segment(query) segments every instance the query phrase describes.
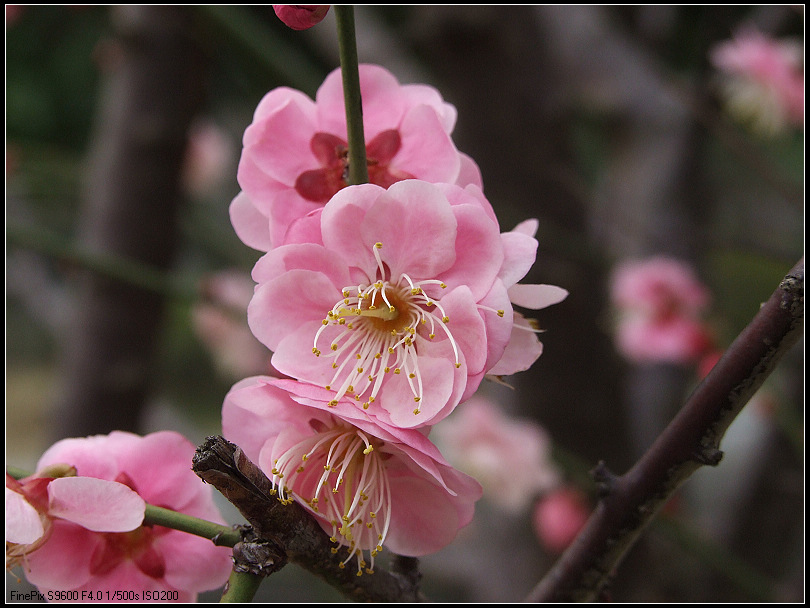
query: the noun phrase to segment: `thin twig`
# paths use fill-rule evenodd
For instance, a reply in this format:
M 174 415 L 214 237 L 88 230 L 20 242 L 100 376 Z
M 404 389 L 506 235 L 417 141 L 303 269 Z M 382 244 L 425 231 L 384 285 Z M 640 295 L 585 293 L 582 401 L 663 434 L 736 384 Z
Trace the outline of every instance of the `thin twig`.
M 804 263 L 803 257 L 785 277 L 777 289 L 728 349 L 713 369 L 695 390 L 679 413 L 642 458 L 624 476 L 614 476 L 601 463 L 594 474 L 602 492 L 602 499 L 581 534 L 525 600 L 532 602 L 565 601 L 595 601 L 601 596 L 617 566 L 659 509 L 694 471 L 705 465 L 717 465 L 721 459 L 720 442 L 727 428 L 777 365 L 782 357 L 802 336 L 804 309 L 803 305 Z

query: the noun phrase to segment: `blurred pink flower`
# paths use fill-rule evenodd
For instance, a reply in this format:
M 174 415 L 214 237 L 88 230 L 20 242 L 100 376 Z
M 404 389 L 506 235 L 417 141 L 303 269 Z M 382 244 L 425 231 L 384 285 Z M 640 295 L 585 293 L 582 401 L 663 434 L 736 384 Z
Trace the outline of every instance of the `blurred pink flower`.
M 182 175 L 182 182 L 186 191 L 197 196 L 201 196 L 211 192 L 211 190 L 221 184 L 232 168 L 235 152 L 234 147 L 222 128 L 212 121 L 201 121 L 193 124 L 190 129 Z
M 246 245 L 265 252 L 285 242 L 287 230 L 294 221 L 323 206 L 333 195 L 346 186 L 347 132 L 341 73 L 338 68 L 329 75 L 319 89 L 314 102 L 302 92 L 285 87 L 273 89 L 260 102 L 243 138 L 244 145 L 237 176 L 242 190 L 231 203 L 230 212 L 235 231 Z M 392 74 L 378 65 L 359 65 L 359 72 L 370 183 L 386 188 L 397 181 L 414 178 L 435 182 L 481 185 L 481 176 L 475 163 L 457 150 L 450 136 L 458 113 L 434 88 L 421 84 L 401 85 Z
M 223 432 L 225 437 L 234 442 L 278 485 L 278 499 L 283 502 L 296 501 L 310 511 L 335 544 L 349 547 L 349 555 L 343 565 L 356 556 L 358 572 L 372 572 L 375 558 L 384 545 L 396 553 L 409 556 L 421 556 L 437 551 L 451 542 L 459 529 L 472 521 L 475 501 L 481 496 L 481 488 L 474 480 L 452 468 L 422 432 L 394 427 L 377 421 L 344 399 L 332 404 L 332 395 L 324 389 L 292 380 L 255 377 L 238 382 L 227 395 L 223 407 Z M 368 550 L 370 562 L 364 560 Z
M 247 321 L 247 308 L 253 295 L 255 285 L 249 275 L 239 270 L 224 270 L 211 275 L 205 279 L 202 288 L 204 299 L 196 304 L 192 310 L 192 322 L 194 330 L 213 356 L 216 366 L 221 373 L 232 380 L 262 373 L 269 373 L 271 352 L 257 340 L 250 330 Z
M 800 40 L 776 40 L 760 32 L 752 24 L 740 29 L 732 39 L 716 45 L 710 52 L 710 58 L 713 64 L 721 73 L 721 93 L 730 113 L 742 121 L 751 122 L 754 128 L 766 135 L 776 134 L 790 125 L 804 127 L 804 93 L 803 48 Z
M 305 30 L 315 25 L 324 19 L 331 5 L 272 5 L 276 14 L 283 23 L 292 29 L 297 30 Z
M 482 484 L 485 498 L 509 513 L 518 513 L 526 509 L 537 496 L 555 487 L 560 482 L 560 474 L 551 457 L 552 442 L 545 430 L 531 420 L 510 417 L 488 398 L 477 395 L 471 398 L 448 418 L 432 428 L 431 436 L 452 464 L 473 477 Z
M 582 492 L 572 487 L 562 487 L 540 498 L 535 505 L 533 515 L 533 527 L 538 538 L 544 547 L 554 553 L 562 553 L 576 537 L 587 521 L 590 513 L 586 498 Z
M 618 351 L 633 361 L 659 361 L 685 364 L 696 362 L 713 345 L 712 331 L 702 318 L 710 302 L 710 292 L 698 279 L 689 265 L 674 259 L 663 257 L 655 257 L 647 260 L 626 262 L 616 268 L 611 279 L 611 300 L 617 312 L 616 340 Z
M 270 251 L 254 266 L 253 277 L 258 284 L 247 314 L 252 332 L 274 353 L 272 363 L 282 374 L 332 390 L 336 401 L 348 395 L 365 409 L 372 405 L 375 417 L 397 426 L 412 427 L 435 423 L 476 390 L 484 375 L 502 357 L 512 331 L 512 309 L 506 287 L 498 275 L 505 255 L 492 208 L 475 185 L 465 188 L 406 179 L 385 189 L 372 183 L 344 188 L 317 214 L 306 220 L 313 242 L 289 244 Z
M 225 583 L 232 567 L 229 548 L 214 546 L 209 540 L 158 526 L 140 526 L 129 520 L 135 509 L 124 502 L 122 491 L 101 503 L 109 491 L 97 481 L 118 482 L 138 493 L 140 506 L 145 502 L 218 523 L 224 523 L 212 499 L 211 488 L 201 482 L 189 468 L 195 447 L 179 434 L 167 430 L 142 437 L 129 433 L 115 431 L 109 434 L 59 441 L 46 451 L 37 465 L 38 472 L 63 463 L 74 468 L 84 487 L 69 478 L 52 480 L 48 485 L 51 522 L 50 532 L 40 547 L 26 554 L 22 562 L 26 578 L 41 591 L 70 590 L 100 592 L 158 590 L 177 591 L 179 601 L 194 601 L 198 591 L 217 588 Z M 105 505 L 116 508 L 109 517 L 122 524 L 112 528 L 96 524 Z

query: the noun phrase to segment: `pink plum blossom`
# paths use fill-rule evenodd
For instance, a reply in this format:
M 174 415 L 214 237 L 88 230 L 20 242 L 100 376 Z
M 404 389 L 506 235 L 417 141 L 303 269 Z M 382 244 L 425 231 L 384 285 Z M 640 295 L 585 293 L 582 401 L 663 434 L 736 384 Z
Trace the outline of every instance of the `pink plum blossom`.
M 616 332 L 617 349 L 632 361 L 658 361 L 684 364 L 696 362 L 713 345 L 711 330 L 702 318 L 710 302 L 710 292 L 699 280 L 690 266 L 678 260 L 661 256 L 646 260 L 625 262 L 616 268 L 611 279 L 611 300 L 618 313 Z
M 225 437 L 234 442 L 259 466 L 278 487 L 278 499 L 284 503 L 296 501 L 312 513 L 334 544 L 348 547 L 349 555 L 342 564 L 356 557 L 358 572 L 373 572 L 374 560 L 384 545 L 400 555 L 419 556 L 437 551 L 451 542 L 459 529 L 472 521 L 475 501 L 481 496 L 481 487 L 477 482 L 447 464 L 435 446 L 419 430 L 398 428 L 376 420 L 344 398 L 331 405 L 332 394 L 324 389 L 297 381 L 254 376 L 237 383 L 226 396 L 223 408 L 223 432 Z M 364 560 L 367 551 L 371 561 Z
M 211 488 L 201 482 L 189 468 L 195 447 L 179 434 L 168 431 L 153 433 L 144 437 L 114 430 L 111 434 L 61 440 L 47 450 L 38 463 L 38 472 L 59 465 L 75 468 L 77 476 L 51 480 L 47 487 L 47 504 L 44 489 L 22 494 L 31 506 L 50 519 L 50 528 L 44 541 L 21 560 L 26 578 L 42 592 L 71 590 L 101 592 L 157 590 L 177 591 L 179 601 L 194 602 L 199 591 L 217 588 L 225 583 L 232 567 L 229 548 L 215 546 L 209 540 L 159 526 L 141 526 L 144 502 L 219 523 L 224 523 L 213 502 Z M 125 498 L 131 490 L 137 493 L 140 520 L 134 522 L 135 508 Z M 41 478 L 32 478 L 21 484 L 42 483 Z M 18 511 L 25 510 L 16 499 Z M 32 523 L 30 509 L 26 518 Z
M 237 175 L 241 190 L 230 206 L 231 221 L 238 236 L 251 247 L 265 252 L 285 242 L 288 228 L 296 220 L 321 207 L 347 183 L 347 130 L 341 74 L 339 68 L 328 76 L 317 92 L 315 102 L 299 91 L 284 87 L 273 89 L 261 100 L 243 138 L 243 150 Z M 401 85 L 392 74 L 380 66 L 363 64 L 359 68 L 369 182 L 385 188 L 401 180 L 415 178 L 433 182 L 481 185 L 481 176 L 473 160 L 457 150 L 450 136 L 458 113 L 433 87 L 419 84 Z
M 192 313 L 192 324 L 196 334 L 212 354 L 216 367 L 224 376 L 233 380 L 262 373 L 268 373 L 270 369 L 270 351 L 252 335 L 247 323 L 246 310 L 253 295 L 254 285 L 249 274 L 235 269 L 228 269 L 213 274 L 205 278 L 202 288 L 204 298 L 193 306 Z
M 560 487 L 540 498 L 534 506 L 532 522 L 536 535 L 544 547 L 554 553 L 562 553 L 576 537 L 587 521 L 590 513 L 586 498 L 582 492 L 573 487 Z
M 274 11 L 281 21 L 290 28 L 296 30 L 305 30 L 312 27 L 324 19 L 331 5 L 273 5 Z
M 743 121 L 750 122 L 755 129 L 766 135 L 776 134 L 791 125 L 803 128 L 804 120 L 804 89 L 803 48 L 800 41 L 791 39 L 776 40 L 760 32 L 752 24 L 740 29 L 732 39 L 716 45 L 710 52 L 710 60 L 720 72 L 721 93 L 731 114 Z
M 431 429 L 431 437 L 453 465 L 469 474 L 482 484 L 485 498 L 508 513 L 517 514 L 527 508 L 533 499 L 558 485 L 561 474 L 551 458 L 552 442 L 545 430 L 531 420 L 511 417 L 506 414 L 491 400 L 476 394 L 449 417 Z
M 309 238 L 274 249 L 257 262 L 252 275 L 258 286 L 248 309 L 248 321 L 253 332 L 274 354 L 271 362 L 280 373 L 333 390 L 335 404 L 346 395 L 385 422 L 404 427 L 415 427 L 437 422 L 473 393 L 486 373 L 501 359 L 512 333 L 513 319 L 506 283 L 499 277 L 504 259 L 504 248 L 492 208 L 476 186 L 461 187 L 406 179 L 385 189 L 369 183 L 341 189 L 321 211 L 296 223 Z

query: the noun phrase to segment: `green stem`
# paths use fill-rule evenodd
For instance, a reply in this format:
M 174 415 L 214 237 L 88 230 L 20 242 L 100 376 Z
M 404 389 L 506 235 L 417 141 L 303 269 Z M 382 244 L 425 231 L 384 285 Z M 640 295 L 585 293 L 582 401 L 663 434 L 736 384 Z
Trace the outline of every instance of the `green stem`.
M 232 571 L 224 592 L 220 599 L 220 603 L 246 603 L 252 601 L 260 585 L 264 579 L 264 576 L 247 572 L 240 572 Z
M 350 185 L 368 183 L 369 179 L 363 125 L 362 101 L 361 97 L 353 6 L 334 5 L 337 27 L 340 59 L 348 133 L 348 167 L 349 171 L 348 180 Z
M 242 539 L 239 531 L 227 526 L 214 523 L 157 506 L 147 504 L 144 520 L 144 525 L 158 525 L 196 535 L 213 541 L 215 545 L 232 547 Z

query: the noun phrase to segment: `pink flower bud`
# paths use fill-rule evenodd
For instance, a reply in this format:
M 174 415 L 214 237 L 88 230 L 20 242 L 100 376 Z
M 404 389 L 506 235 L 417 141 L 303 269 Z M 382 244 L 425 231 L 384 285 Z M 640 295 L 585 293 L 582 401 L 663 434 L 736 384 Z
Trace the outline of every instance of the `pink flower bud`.
M 289 27 L 295 30 L 305 30 L 310 28 L 324 19 L 331 5 L 273 5 L 274 10 L 279 19 Z
M 557 490 L 541 498 L 535 505 L 533 517 L 533 524 L 536 535 L 542 544 L 550 551 L 556 553 L 562 553 L 574 539 L 587 521 L 589 513 L 585 497 L 578 489 L 567 487 Z

